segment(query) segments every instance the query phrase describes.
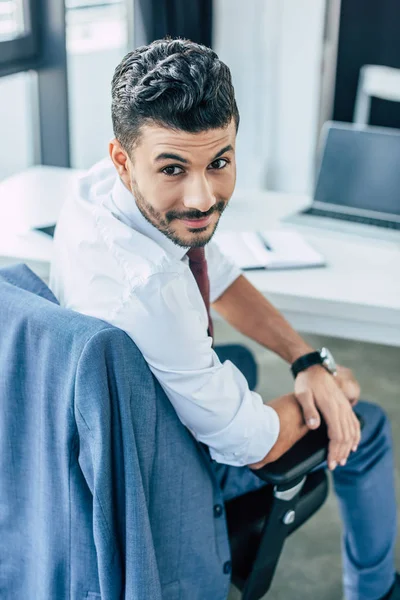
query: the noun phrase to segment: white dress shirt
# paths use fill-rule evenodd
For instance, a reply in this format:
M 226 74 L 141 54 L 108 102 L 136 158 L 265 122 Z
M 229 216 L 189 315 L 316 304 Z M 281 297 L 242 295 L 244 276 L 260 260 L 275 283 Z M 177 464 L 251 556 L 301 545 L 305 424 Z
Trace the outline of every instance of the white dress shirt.
M 106 159 L 95 165 L 80 181 L 78 193 L 70 196 L 64 204 L 56 229 L 50 276 L 50 287 L 62 306 L 101 319 L 122 329 L 132 338 L 173 405 L 181 421 L 198 440 L 209 446 L 211 456 L 218 462 L 238 466 L 254 463 L 264 458 L 276 441 L 279 433 L 279 417 L 274 409 L 263 404 L 260 395 L 250 389 L 241 371 L 229 359 L 222 364 L 212 347 L 212 339 L 207 335 L 208 315 L 200 291 L 188 264 L 187 249 L 177 246 L 143 217 L 130 193 L 122 183 L 110 159 Z M 217 299 L 242 272 L 221 253 L 216 244 L 210 240 L 206 247 L 211 302 Z

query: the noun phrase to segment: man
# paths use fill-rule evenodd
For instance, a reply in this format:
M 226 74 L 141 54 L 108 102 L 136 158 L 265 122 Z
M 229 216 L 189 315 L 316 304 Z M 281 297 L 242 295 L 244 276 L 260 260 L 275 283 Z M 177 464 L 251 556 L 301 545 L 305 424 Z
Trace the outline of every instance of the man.
M 344 524 L 343 548 L 345 589 L 348 600 L 400 599 L 400 585 L 394 570 L 395 506 L 391 437 L 387 418 L 379 407 L 360 401 L 357 410 L 366 420 L 362 435 L 352 407 L 358 400 L 359 387 L 349 370 L 339 366 L 336 374 L 332 356 L 324 357 L 308 345 L 220 251 L 211 239 L 235 187 L 235 145 L 239 116 L 229 70 L 210 49 L 185 40 L 160 40 L 129 53 L 116 69 L 112 84 L 112 115 L 115 137 L 109 145 L 110 158 L 96 164 L 81 181 L 79 195 L 68 200 L 57 224 L 50 286 L 63 306 L 103 319 L 126 331 L 138 346 L 183 423 L 199 441 L 207 445 L 227 499 L 264 485 L 252 471 L 278 458 L 309 430 L 320 425 L 320 413 L 327 423 L 330 440 L 328 458 Z M 248 351 L 238 347 L 213 348 L 210 300 L 214 309 L 240 331 L 290 362 L 295 377 L 294 392 L 264 405 L 260 396 L 249 388 L 252 363 Z

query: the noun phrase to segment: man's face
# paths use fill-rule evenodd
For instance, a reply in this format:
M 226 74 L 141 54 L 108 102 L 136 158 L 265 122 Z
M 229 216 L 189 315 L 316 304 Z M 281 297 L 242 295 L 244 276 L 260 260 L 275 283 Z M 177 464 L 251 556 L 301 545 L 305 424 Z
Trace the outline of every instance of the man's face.
M 110 145 L 110 153 L 116 167 L 124 183 L 132 193 L 139 209 L 145 217 L 149 221 L 177 245 L 185 247 L 203 246 L 210 240 L 216 229 L 219 219 L 233 192 L 236 178 L 235 150 L 236 128 L 233 120 L 226 128 L 216 129 L 194 134 L 170 129 L 156 125 L 143 125 L 140 139 L 134 150 L 130 159 L 115 139 Z

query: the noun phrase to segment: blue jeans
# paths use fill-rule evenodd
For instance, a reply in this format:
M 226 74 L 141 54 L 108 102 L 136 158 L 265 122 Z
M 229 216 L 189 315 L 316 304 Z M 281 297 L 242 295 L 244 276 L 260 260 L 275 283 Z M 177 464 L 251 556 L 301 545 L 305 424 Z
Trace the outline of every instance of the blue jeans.
M 358 450 L 350 455 L 345 467 L 338 466 L 333 473 L 334 490 L 338 499 L 343 526 L 342 546 L 343 562 L 343 583 L 347 600 L 377 600 L 386 594 L 392 585 L 395 577 L 394 554 L 397 526 L 397 514 L 394 483 L 394 471 L 392 441 L 390 424 L 384 411 L 377 405 L 361 401 L 356 406 L 356 412 L 362 416 L 365 422 Z M 228 466 L 213 462 L 214 467 L 226 500 L 230 499 L 266 485 L 250 469 Z M 251 390 L 257 383 L 257 367 L 251 352 L 242 346 L 236 345 L 227 345 L 214 348 L 221 361 L 228 359 L 238 366 L 248 380 Z

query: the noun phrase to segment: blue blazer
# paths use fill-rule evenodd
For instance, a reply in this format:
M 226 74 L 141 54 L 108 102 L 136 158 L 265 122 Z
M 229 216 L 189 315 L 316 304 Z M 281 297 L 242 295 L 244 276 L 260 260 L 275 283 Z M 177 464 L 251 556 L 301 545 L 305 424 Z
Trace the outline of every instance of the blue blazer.
M 95 598 L 106 600 L 224 600 L 228 595 L 229 579 L 223 572 L 223 564 L 230 558 L 225 519 L 214 519 L 213 504 L 223 504 L 223 498 L 206 453 L 181 423 L 136 346 L 124 332 L 102 321 L 61 308 L 47 286 L 24 265 L 0 270 L 0 598 L 7 600 L 53 600 Z

